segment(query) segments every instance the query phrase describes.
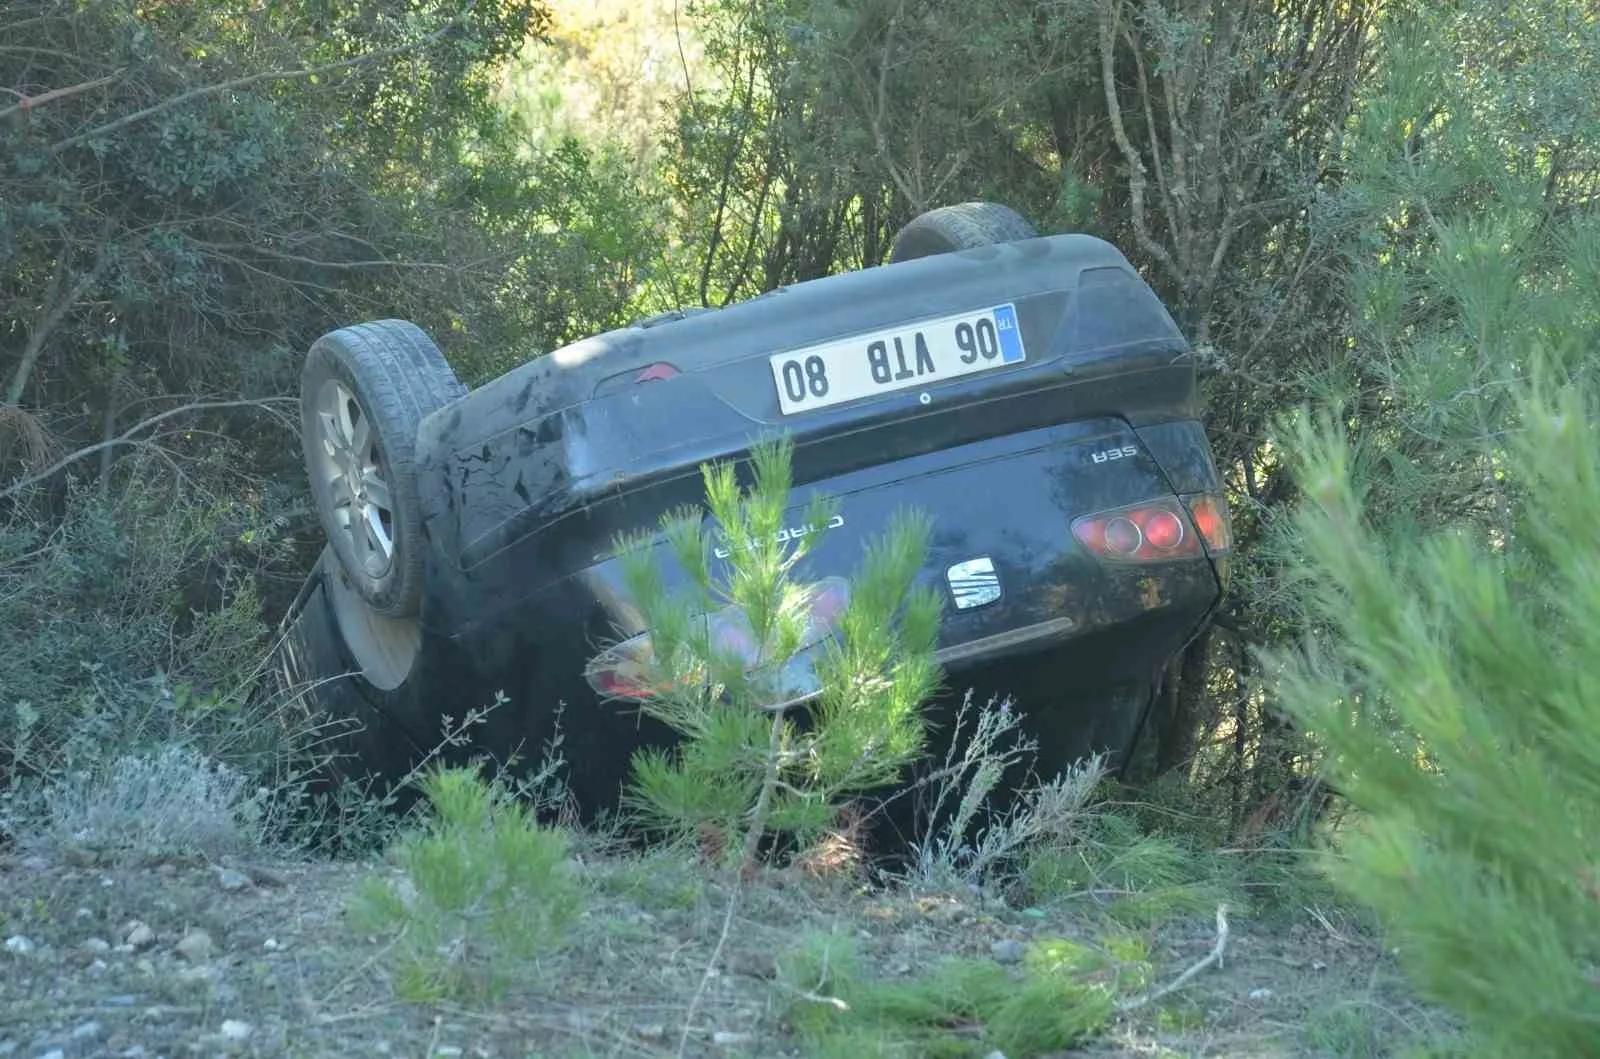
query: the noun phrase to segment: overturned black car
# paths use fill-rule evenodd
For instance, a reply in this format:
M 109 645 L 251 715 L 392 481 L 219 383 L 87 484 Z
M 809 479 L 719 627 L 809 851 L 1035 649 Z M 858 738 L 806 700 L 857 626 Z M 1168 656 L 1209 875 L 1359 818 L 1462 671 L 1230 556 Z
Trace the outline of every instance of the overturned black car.
M 846 575 L 895 510 L 913 506 L 932 518 L 931 550 L 921 577 L 947 600 L 938 645 L 950 696 L 1010 694 L 1026 716 L 1046 770 L 1097 750 L 1125 760 L 1144 723 L 1164 666 L 1204 624 L 1224 591 L 1231 523 L 1199 414 L 1195 366 L 1186 342 L 1160 301 L 1114 246 L 1083 234 L 1041 237 L 1006 207 L 971 202 L 926 213 L 900 231 L 889 264 L 794 285 L 725 308 L 671 313 L 562 347 L 468 393 L 427 335 L 402 320 L 367 322 L 325 335 L 309 350 L 302 379 L 306 467 L 329 544 L 287 616 L 280 670 L 331 714 L 360 722 L 352 747 L 363 769 L 401 775 L 439 742 L 441 719 L 507 696 L 472 738 L 494 753 L 543 745 L 560 710 L 571 790 L 584 814 L 616 802 L 634 747 L 671 735 L 624 702 L 634 694 L 618 641 L 641 633 L 610 546 L 619 532 L 654 528 L 665 510 L 702 502 L 701 463 L 746 456 L 754 439 L 785 431 L 793 442 L 795 534 L 815 490 L 836 500 L 833 524 L 804 562 L 807 581 Z

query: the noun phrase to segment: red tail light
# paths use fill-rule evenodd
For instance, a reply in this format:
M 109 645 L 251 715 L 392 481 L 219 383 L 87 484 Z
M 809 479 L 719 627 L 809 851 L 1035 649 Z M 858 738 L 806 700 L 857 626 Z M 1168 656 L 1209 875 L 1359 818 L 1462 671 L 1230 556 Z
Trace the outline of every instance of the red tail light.
M 799 651 L 775 674 L 776 693 L 782 697 L 772 704 L 808 698 L 816 694 L 821 686 L 815 670 L 821 647 L 832 634 L 849 601 L 848 581 L 834 576 L 813 585 L 805 630 Z M 634 700 L 656 697 L 671 689 L 667 685 L 650 683 L 653 655 L 650 634 L 644 632 L 603 651 L 591 661 L 584 674 L 593 690 L 606 697 Z M 746 615 L 737 607 L 731 605 L 706 616 L 708 638 L 714 649 L 744 659 L 747 674 L 753 674 L 761 665 L 758 646 Z M 692 674 L 684 681 L 689 684 L 704 678 L 703 674 Z
M 1109 560 L 1133 562 L 1153 562 L 1197 557 L 1209 553 L 1215 556 L 1231 548 L 1231 532 L 1225 502 L 1218 496 L 1194 495 L 1180 498 L 1164 498 L 1083 517 L 1071 524 L 1074 537 L 1095 554 Z

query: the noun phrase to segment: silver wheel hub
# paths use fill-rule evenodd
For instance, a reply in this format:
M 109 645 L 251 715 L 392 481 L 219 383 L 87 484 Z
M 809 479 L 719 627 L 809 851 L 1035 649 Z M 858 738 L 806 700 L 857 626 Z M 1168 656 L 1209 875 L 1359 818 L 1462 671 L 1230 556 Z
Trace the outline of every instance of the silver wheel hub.
M 394 549 L 392 499 L 384 461 L 372 423 L 352 392 L 339 380 L 327 380 L 319 390 L 315 407 L 318 430 L 317 460 L 313 472 L 313 484 L 331 510 L 337 531 L 343 534 L 360 569 L 374 579 L 383 577 L 392 566 Z

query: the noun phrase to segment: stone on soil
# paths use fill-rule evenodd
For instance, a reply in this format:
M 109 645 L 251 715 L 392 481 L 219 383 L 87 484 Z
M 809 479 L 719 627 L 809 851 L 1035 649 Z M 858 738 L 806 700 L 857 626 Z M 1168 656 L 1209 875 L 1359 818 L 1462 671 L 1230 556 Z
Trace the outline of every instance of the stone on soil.
M 193 963 L 200 963 L 210 958 L 216 949 L 211 937 L 206 931 L 197 928 L 189 931 L 174 947 L 175 951 Z

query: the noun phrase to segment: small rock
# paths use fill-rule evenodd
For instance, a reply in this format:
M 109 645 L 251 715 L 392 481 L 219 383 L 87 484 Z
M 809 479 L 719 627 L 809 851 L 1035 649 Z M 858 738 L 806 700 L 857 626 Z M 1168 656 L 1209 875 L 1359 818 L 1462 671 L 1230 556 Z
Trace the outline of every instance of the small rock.
M 174 976 L 175 980 L 186 985 L 200 984 L 209 985 L 219 980 L 220 972 L 214 963 L 199 963 L 192 966 L 179 968 Z
M 1003 1052 L 996 1050 L 989 1053 L 984 1059 L 1007 1059 L 1006 1055 Z
M 90 967 L 91 972 L 98 974 L 104 973 L 108 969 L 109 965 L 103 960 L 96 958 L 91 962 Z
M 81 946 L 85 951 L 97 953 L 104 953 L 110 951 L 111 946 L 105 939 L 98 937 L 91 937 L 86 939 L 82 942 Z
M 38 1059 L 66 1059 L 65 1052 L 60 1049 L 53 1049 L 39 1056 Z
M 242 1041 L 248 1038 L 253 1031 L 253 1027 L 249 1022 L 232 1019 L 227 1019 L 222 1022 L 219 1029 L 221 1036 L 227 1040 Z
M 282 947 L 280 943 L 274 938 L 268 937 L 263 943 L 263 949 L 270 952 L 279 951 Z
M 455 1046 L 439 1046 L 434 1049 L 433 1055 L 441 1059 L 455 1059 L 463 1054 L 463 1049 Z
M 665 1026 L 661 1024 L 650 1024 L 636 1027 L 634 1031 L 636 1036 L 643 1040 L 656 1041 L 664 1039 L 666 1031 Z
M 129 927 L 125 936 L 125 943 L 136 950 L 144 948 L 154 943 L 155 939 L 155 933 L 148 925 L 140 921 L 134 921 Z
M 92 1020 L 82 1023 L 73 1029 L 71 1035 L 74 1040 L 82 1041 L 98 1037 L 101 1032 L 101 1023 Z
M 7 952 L 17 955 L 27 955 L 33 952 L 36 947 L 32 940 L 23 935 L 15 935 L 6 939 L 4 946 Z
M 1323 971 L 1327 969 L 1327 964 L 1321 960 L 1312 962 L 1312 971 Z
M 195 928 L 186 933 L 174 946 L 174 951 L 194 963 L 200 963 L 210 958 L 215 951 L 215 946 L 210 934 L 201 929 Z
M 1003 964 L 1014 964 L 1019 962 L 1023 959 L 1026 949 L 1021 942 L 1014 939 L 1004 938 L 991 943 L 991 953 L 996 962 Z
M 46 871 L 51 867 L 50 862 L 44 857 L 36 854 L 24 857 L 20 862 L 21 866 L 26 869 L 33 871 Z
M 1251 991 L 1248 995 L 1250 1000 L 1260 1000 L 1269 998 L 1273 995 L 1272 990 L 1265 988 L 1258 988 Z
M 19 1046 L 15 1040 L 9 1039 L 0 1039 L 0 1057 L 7 1057 L 13 1055 L 17 1050 Z
M 251 881 L 245 873 L 231 868 L 217 868 L 218 885 L 225 891 L 234 892 L 243 890 L 251 886 Z
M 713 1044 L 727 1046 L 746 1043 L 753 1039 L 751 1034 L 747 1033 L 726 1031 L 715 1031 L 712 1037 Z

